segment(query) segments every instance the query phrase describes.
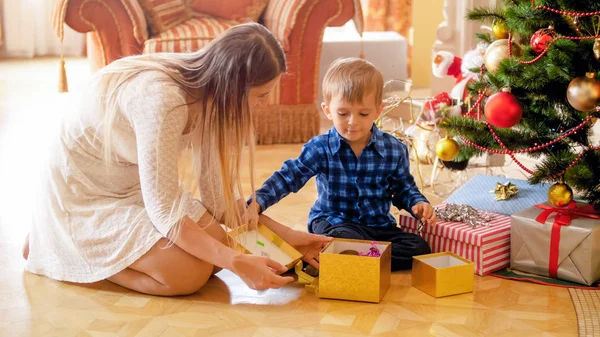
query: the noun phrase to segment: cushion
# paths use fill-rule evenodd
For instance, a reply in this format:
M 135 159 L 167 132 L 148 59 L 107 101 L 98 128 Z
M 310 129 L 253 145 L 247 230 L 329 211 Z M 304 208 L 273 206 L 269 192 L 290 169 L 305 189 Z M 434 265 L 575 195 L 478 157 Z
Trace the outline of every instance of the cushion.
M 188 20 L 183 23 L 171 28 L 156 36 L 146 41 L 144 45 L 144 53 L 169 52 L 191 52 L 196 51 L 203 47 L 216 37 L 222 35 L 227 29 L 239 23 L 234 21 L 226 20 L 205 15 L 198 15 L 193 18 Z
M 257 21 L 269 2 L 269 0 L 191 0 L 191 7 L 193 11 L 197 13 L 210 15 L 229 20 L 232 20 L 240 22 Z
M 159 34 L 179 24 L 188 19 L 192 16 L 192 12 L 186 7 L 186 3 L 182 0 L 140 0 L 140 3 L 145 13 L 147 21 L 148 21 L 152 35 Z
M 305 8 L 306 1 L 273 0 L 267 7 L 264 17 L 264 25 L 270 30 L 283 46 L 284 50 L 287 52 L 291 49 L 289 38 L 289 36 L 296 23 L 296 20 L 299 14 Z

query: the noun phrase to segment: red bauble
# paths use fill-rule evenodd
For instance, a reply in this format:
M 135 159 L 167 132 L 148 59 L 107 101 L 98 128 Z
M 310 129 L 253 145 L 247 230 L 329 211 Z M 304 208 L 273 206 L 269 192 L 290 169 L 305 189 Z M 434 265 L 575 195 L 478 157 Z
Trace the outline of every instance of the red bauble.
M 487 121 L 492 125 L 499 128 L 509 128 L 517 124 L 522 119 L 522 108 L 516 97 L 509 92 L 503 92 L 494 93 L 486 102 L 484 111 Z
M 539 53 L 537 54 L 544 52 L 552 41 L 556 33 L 553 29 L 547 28 L 549 29 L 541 29 L 537 31 L 533 34 L 531 38 L 530 43 L 534 52 Z

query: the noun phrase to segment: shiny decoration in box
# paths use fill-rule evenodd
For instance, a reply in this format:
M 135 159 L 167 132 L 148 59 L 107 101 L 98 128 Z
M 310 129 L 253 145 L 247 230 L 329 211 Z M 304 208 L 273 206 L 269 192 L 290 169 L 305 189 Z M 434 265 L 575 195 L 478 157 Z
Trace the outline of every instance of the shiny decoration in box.
M 336 238 L 325 247 L 320 253 L 320 266 L 318 286 L 318 294 L 320 298 L 325 298 L 372 302 L 379 303 L 390 286 L 391 270 L 391 244 L 387 242 L 373 242 L 381 253 L 381 257 L 339 254 L 346 250 L 353 250 L 366 253 L 370 251 L 373 241 L 344 239 Z

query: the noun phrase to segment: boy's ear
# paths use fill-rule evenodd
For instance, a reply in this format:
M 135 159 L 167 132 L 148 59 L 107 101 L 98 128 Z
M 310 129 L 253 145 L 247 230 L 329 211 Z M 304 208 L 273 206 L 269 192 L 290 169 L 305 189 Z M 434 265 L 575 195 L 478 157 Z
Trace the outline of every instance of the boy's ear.
M 328 105 L 324 102 L 321 103 L 321 107 L 323 111 L 323 112 L 329 120 L 332 120 L 332 118 L 330 110 Z
M 385 105 L 383 102 L 382 102 L 378 108 L 376 113 L 376 117 L 378 117 L 382 111 Z

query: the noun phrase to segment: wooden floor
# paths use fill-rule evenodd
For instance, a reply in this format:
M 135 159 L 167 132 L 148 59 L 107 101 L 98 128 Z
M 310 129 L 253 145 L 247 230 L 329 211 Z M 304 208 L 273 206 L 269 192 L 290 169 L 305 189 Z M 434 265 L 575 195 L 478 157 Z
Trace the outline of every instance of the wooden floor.
M 493 277 L 475 277 L 475 292 L 436 300 L 410 286 L 410 272 L 400 272 L 392 274 L 392 285 L 380 304 L 375 304 L 319 299 L 296 283 L 279 290 L 251 291 L 234 275 L 227 271 L 220 272 L 199 292 L 191 296 L 175 298 L 164 298 L 141 295 L 105 281 L 88 285 L 67 284 L 24 272 L 20 249 L 29 225 L 29 200 L 36 192 L 34 176 L 45 150 L 46 141 L 57 124 L 61 114 L 68 110 L 71 95 L 55 95 L 58 67 L 55 58 L 29 61 L 0 61 L 0 336 L 222 336 L 407 336 L 577 336 L 577 322 L 573 305 L 566 289 L 505 280 Z M 274 218 L 296 229 L 304 230 L 309 208 L 316 196 L 315 182 L 311 181 L 300 193 L 290 196 L 267 212 Z M 301 145 L 260 146 L 257 158 L 258 181 L 262 182 L 287 159 L 299 153 Z M 88 78 L 87 66 L 84 60 L 67 60 L 70 84 L 73 94 Z M 428 188 L 424 191 L 434 204 L 440 201 Z M 518 172 L 508 173 L 520 177 Z

